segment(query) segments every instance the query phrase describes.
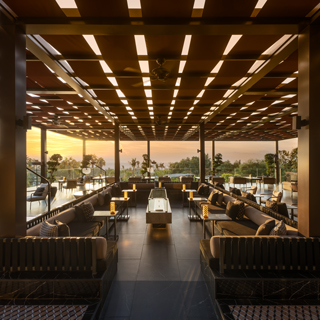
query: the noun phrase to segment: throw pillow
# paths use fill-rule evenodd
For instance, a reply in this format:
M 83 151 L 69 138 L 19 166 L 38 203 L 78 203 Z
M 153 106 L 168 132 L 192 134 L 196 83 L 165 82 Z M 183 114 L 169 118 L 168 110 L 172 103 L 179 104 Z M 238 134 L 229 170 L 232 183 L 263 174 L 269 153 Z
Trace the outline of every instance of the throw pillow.
M 271 231 L 270 234 L 271 235 L 279 236 L 280 235 L 286 235 L 287 232 L 285 223 L 281 220 L 282 221 L 279 221 Z
M 46 221 L 42 222 L 40 230 L 40 236 L 43 237 L 57 237 L 58 235 L 58 228 L 57 226 Z
M 204 195 L 204 188 L 205 186 L 206 185 L 202 184 L 198 187 L 197 192 L 199 195 Z
M 233 220 L 236 220 L 239 210 L 239 205 L 234 203 L 230 201 L 229 201 L 226 208 L 225 214 Z
M 278 209 L 278 213 L 288 218 L 289 218 L 288 210 L 287 207 L 286 203 L 277 203 Z
M 239 210 L 237 214 L 237 219 L 242 220 L 244 219 L 245 209 L 245 207 L 244 202 L 237 200 L 236 201 L 235 199 L 234 204 L 239 205 Z
M 128 182 L 121 182 L 121 188 L 122 190 L 127 189 L 129 189 L 129 185 Z
M 114 197 L 121 197 L 121 193 L 122 194 L 120 186 L 117 184 L 113 185 L 113 186 L 111 190 L 113 198 Z
M 99 206 L 104 206 L 105 201 L 105 197 L 104 194 L 100 193 L 98 195 L 98 202 Z
M 256 199 L 253 194 L 245 192 L 241 192 L 241 196 L 249 200 L 256 202 Z
M 91 221 L 93 220 L 94 209 L 93 205 L 89 202 L 84 202 L 79 205 L 75 206 L 75 210 L 76 218 L 77 220 L 82 222 Z
M 220 206 L 222 206 L 223 202 L 223 193 L 222 192 L 218 192 L 218 197 L 216 203 Z
M 45 189 L 44 187 L 38 187 L 34 193 L 34 196 L 42 196 L 43 192 Z
M 222 189 L 225 189 L 223 184 L 218 182 L 214 182 L 214 184 L 217 188 L 218 187 Z
M 111 201 L 111 196 L 110 192 L 106 192 L 104 196 L 104 203 L 105 205 L 109 205 Z
M 241 192 L 240 189 L 234 188 L 230 188 L 229 191 L 234 194 L 240 196 L 241 196 Z
M 68 225 L 59 221 L 60 220 L 54 220 L 55 225 L 58 227 L 58 236 L 61 237 L 69 237 L 70 235 L 70 229 Z
M 271 231 L 275 226 L 275 221 L 274 219 L 270 219 L 266 221 L 266 222 L 259 226 L 258 231 L 257 229 L 256 235 L 269 235 Z
M 209 196 L 207 202 L 213 205 L 215 205 L 218 199 L 219 194 L 217 193 L 219 192 L 212 191 Z
M 273 211 L 278 212 L 278 207 L 277 202 L 268 200 L 266 200 L 266 204 L 265 206 Z

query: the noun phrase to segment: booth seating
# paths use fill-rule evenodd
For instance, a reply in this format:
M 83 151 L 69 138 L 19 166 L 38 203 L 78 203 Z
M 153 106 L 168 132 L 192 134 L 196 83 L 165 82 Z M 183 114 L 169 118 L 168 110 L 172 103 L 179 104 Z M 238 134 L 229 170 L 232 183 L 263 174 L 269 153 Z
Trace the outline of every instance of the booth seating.
M 161 176 L 163 177 L 159 177 L 158 181 L 161 182 L 171 182 L 171 177 L 165 176 Z
M 229 184 L 233 184 L 234 186 L 238 184 L 242 185 L 246 185 L 247 181 L 248 180 L 244 177 L 232 176 L 230 177 L 229 178 Z
M 209 176 L 209 181 L 212 185 L 213 184 L 216 182 L 220 184 L 224 184 L 225 183 L 225 179 L 223 177 L 215 176 L 211 176 L 210 178 Z
M 180 182 L 185 183 L 191 183 L 193 180 L 193 176 L 180 176 L 179 178 Z
M 276 183 L 276 179 L 273 177 L 262 177 L 260 181 L 260 186 L 262 183 L 262 185 L 264 189 L 264 185 L 275 185 Z
M 128 182 L 142 182 L 142 177 L 129 177 Z

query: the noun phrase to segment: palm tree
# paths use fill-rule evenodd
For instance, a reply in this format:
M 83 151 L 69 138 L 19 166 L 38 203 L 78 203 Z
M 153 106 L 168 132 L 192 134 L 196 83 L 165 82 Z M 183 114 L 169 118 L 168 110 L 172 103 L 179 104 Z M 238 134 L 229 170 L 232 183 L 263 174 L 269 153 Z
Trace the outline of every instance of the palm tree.
M 161 169 L 165 169 L 165 167 L 164 163 L 159 163 L 158 167 Z
M 139 162 L 135 159 L 137 158 L 132 158 L 130 162 L 129 160 L 129 164 L 132 166 L 133 174 L 132 174 L 134 177 L 135 169 L 136 165 L 137 167 L 137 162 Z

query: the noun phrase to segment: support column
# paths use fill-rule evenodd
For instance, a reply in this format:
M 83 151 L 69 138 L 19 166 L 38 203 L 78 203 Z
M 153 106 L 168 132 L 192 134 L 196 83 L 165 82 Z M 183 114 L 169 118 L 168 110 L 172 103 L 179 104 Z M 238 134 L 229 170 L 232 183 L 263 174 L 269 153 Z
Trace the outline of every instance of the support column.
M 41 128 L 41 173 L 40 173 L 43 177 L 47 177 L 47 139 L 47 129 L 45 128 Z M 43 181 L 41 182 L 46 182 L 44 181 Z
M 0 69 L 1 71 L 0 84 L 0 166 L 2 169 L 1 175 L 0 194 L 1 212 L 0 217 L 0 237 L 21 237 L 26 235 L 26 130 L 15 122 L 18 120 L 22 120 L 26 115 L 26 36 L 21 27 L 17 26 L 6 16 L 0 10 Z
M 114 162 L 115 168 L 115 182 L 119 182 L 120 180 L 120 155 L 119 151 L 120 141 L 120 133 L 119 124 L 117 123 L 115 123 L 115 133 L 114 138 L 115 136 L 114 147 L 115 147 L 114 152 L 114 158 L 115 164 Z
M 214 171 L 214 167 L 213 167 L 215 156 L 215 142 L 213 139 L 212 144 L 212 166 L 211 164 L 212 171 Z M 214 173 L 213 175 L 215 175 Z
M 320 74 L 320 61 L 319 57 L 320 47 L 320 25 L 310 25 L 299 36 L 298 69 L 299 73 L 298 92 L 298 114 L 301 118 L 309 121 L 309 124 L 298 130 L 298 182 L 299 186 L 298 197 L 298 223 L 299 233 L 306 237 L 320 236 L 320 216 L 318 210 L 318 189 L 320 178 L 319 162 L 320 156 L 319 140 L 320 132 L 319 119 L 320 119 L 319 96 Z
M 199 129 L 199 144 L 200 149 L 199 160 L 199 175 L 201 183 L 205 182 L 205 149 L 204 130 L 204 123 L 201 123 Z
M 86 155 L 86 141 L 87 140 L 83 139 L 83 147 L 82 148 L 83 158 L 84 160 L 84 156 Z
M 150 140 L 147 140 L 147 153 L 149 161 L 148 167 L 150 168 Z M 150 175 L 150 170 L 148 173 L 148 177 L 150 178 L 151 174 Z
M 275 175 L 276 183 L 278 186 L 280 182 L 279 175 L 279 152 L 278 141 L 275 141 Z

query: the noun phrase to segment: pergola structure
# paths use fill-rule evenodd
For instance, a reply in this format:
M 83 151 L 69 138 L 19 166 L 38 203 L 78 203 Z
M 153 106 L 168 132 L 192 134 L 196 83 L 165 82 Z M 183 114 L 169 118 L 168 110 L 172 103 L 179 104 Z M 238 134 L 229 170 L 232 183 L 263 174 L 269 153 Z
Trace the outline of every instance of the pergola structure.
M 318 0 L 297 1 L 281 0 L 214 1 L 196 0 L 155 1 L 139 0 L 96 1 L 76 0 L 0 0 L 1 18 L 0 37 L 1 41 L 0 116 L 0 152 L 2 165 L 8 169 L 3 175 L 4 181 L 9 182 L 10 187 L 2 190 L 0 198 L 6 202 L 0 221 L 0 234 L 15 236 L 25 234 L 25 127 L 27 116 L 32 117 L 32 125 L 42 128 L 42 162 L 45 163 L 45 137 L 48 130 L 84 140 L 115 140 L 116 180 L 119 176 L 119 140 L 191 141 L 200 139 L 200 158 L 204 160 L 204 141 L 276 141 L 299 137 L 299 231 L 306 236 L 320 235 L 316 227 L 319 218 L 313 209 L 316 205 L 315 187 L 318 180 L 317 159 L 318 154 L 319 112 L 317 108 L 320 67 L 319 58 L 320 34 L 319 21 L 320 5 Z M 298 132 L 292 129 L 292 116 L 298 114 L 310 122 Z M 204 179 L 204 169 L 200 175 Z

